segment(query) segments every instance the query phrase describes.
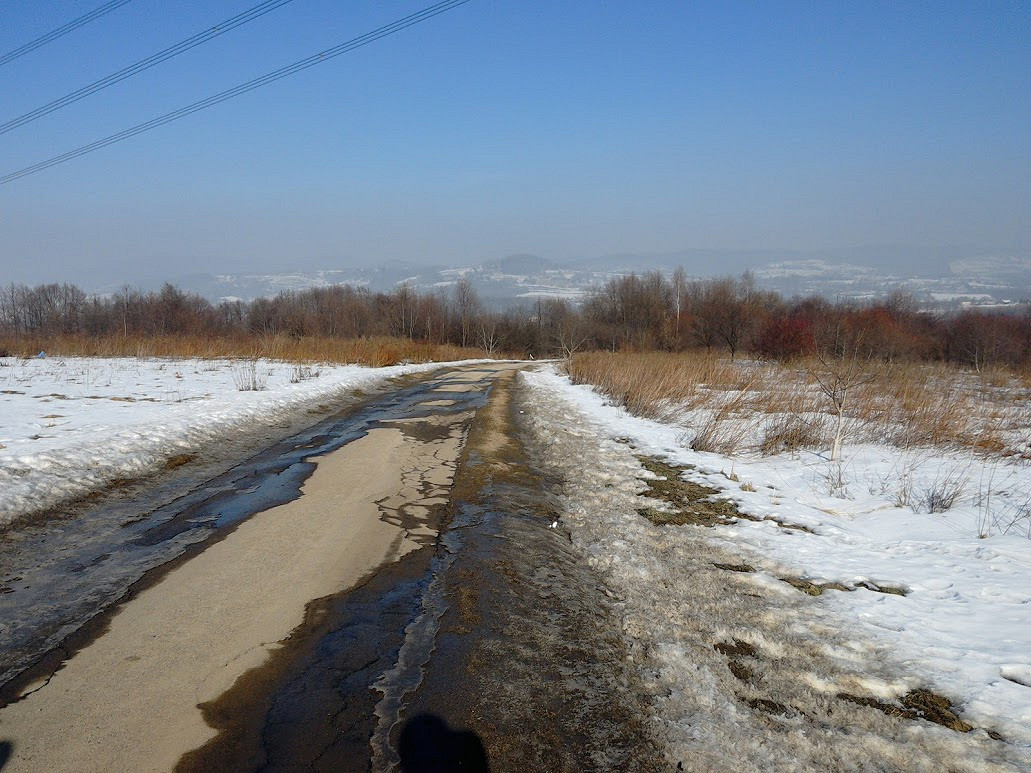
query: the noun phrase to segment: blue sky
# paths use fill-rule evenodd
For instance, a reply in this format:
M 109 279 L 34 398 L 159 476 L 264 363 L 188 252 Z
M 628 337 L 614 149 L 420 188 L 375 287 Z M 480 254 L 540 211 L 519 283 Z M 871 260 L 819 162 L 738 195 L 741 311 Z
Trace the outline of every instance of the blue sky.
M 865 244 L 957 245 L 1025 253 L 1031 248 L 1031 9 L 1027 2 L 811 3 L 566 2 L 475 0 L 447 14 L 260 90 L 80 159 L 0 187 L 0 282 L 134 278 L 144 273 L 337 267 L 396 259 L 457 264 L 524 252 L 559 259 L 624 252 L 653 253 L 699 247 L 819 249 Z M 416 11 L 429 2 L 296 0 L 281 9 L 115 87 L 0 137 L 0 174 L 15 170 L 207 96 Z M 135 1 L 0 69 L 0 121 L 15 117 L 254 5 L 258 1 Z M 0 2 L 0 51 L 7 51 L 99 5 L 101 0 Z

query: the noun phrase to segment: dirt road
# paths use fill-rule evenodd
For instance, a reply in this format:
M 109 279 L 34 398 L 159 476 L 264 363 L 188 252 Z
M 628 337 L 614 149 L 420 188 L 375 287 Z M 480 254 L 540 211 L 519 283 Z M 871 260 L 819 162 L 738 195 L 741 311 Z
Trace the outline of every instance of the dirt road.
M 284 769 L 391 770 L 401 763 L 400 748 L 411 760 L 439 747 L 497 770 L 518 769 L 536 757 L 545 769 L 569 769 L 589 760 L 603 767 L 657 769 L 631 674 L 624 672 L 620 638 L 600 592 L 580 593 L 597 585 L 570 553 L 567 539 L 553 529 L 546 482 L 530 466 L 513 436 L 510 388 L 514 365 L 440 371 L 303 436 L 293 448 L 276 450 L 281 462 L 242 476 L 250 485 L 217 489 L 209 498 L 162 510 L 131 542 L 111 551 L 124 566 L 152 545 L 173 543 L 212 517 L 214 531 L 173 559 L 152 568 L 118 601 L 52 648 L 45 639 L 23 636 L 11 662 L 37 661 L 4 686 L 0 739 L 10 757 L 4 771 Z M 238 502 L 261 488 L 277 490 L 268 508 Z M 62 593 L 59 571 L 39 578 Z M 541 732 L 526 734 L 527 723 L 539 724 Z

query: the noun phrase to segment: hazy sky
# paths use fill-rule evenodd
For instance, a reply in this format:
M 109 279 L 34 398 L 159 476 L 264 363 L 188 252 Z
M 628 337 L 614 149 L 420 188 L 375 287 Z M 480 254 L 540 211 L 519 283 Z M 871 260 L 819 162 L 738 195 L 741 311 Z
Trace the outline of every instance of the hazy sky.
M 260 90 L 80 159 L 0 187 L 0 282 L 134 278 L 204 271 L 336 267 L 394 259 L 459 263 L 529 252 L 557 259 L 623 252 L 667 252 L 691 247 L 816 249 L 869 243 L 964 244 L 1026 252 L 1031 246 L 1031 4 L 1024 2 L 744 3 L 641 0 L 475 0 L 447 14 Z M 297 0 L 260 19 L 115 87 L 0 137 L 0 175 L 85 144 L 349 39 L 430 4 L 425 2 Z M 22 114 L 250 7 L 259 0 L 137 0 L 0 69 L 0 122 Z M 102 0 L 0 2 L 0 51 L 7 51 L 98 6 Z

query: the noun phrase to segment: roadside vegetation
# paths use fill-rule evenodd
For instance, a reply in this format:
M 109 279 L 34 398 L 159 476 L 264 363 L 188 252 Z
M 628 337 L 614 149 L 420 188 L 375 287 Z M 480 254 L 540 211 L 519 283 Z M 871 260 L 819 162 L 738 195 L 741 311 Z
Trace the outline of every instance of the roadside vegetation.
M 1031 459 L 1031 374 L 993 367 L 979 373 L 944 363 L 858 361 L 846 360 L 844 370 L 838 362 L 812 356 L 787 362 L 736 360 L 705 352 L 665 353 L 593 352 L 576 355 L 566 367 L 574 382 L 597 385 L 601 392 L 639 416 L 674 422 L 690 415 L 697 426 L 696 449 L 723 453 L 754 452 L 767 455 L 788 451 L 832 449 L 836 441 L 881 443 L 904 449 L 923 446 L 947 450 L 966 449 L 981 455 Z
M 690 281 L 681 270 L 669 277 L 656 273 L 615 277 L 574 303 L 564 298 L 537 298 L 520 307 L 497 311 L 483 303 L 467 279 L 433 293 L 420 293 L 405 284 L 386 294 L 344 285 L 285 292 L 247 302 L 227 298 L 217 304 L 168 284 L 154 293 L 126 287 L 105 296 L 90 295 L 70 284 L 0 287 L 0 348 L 24 357 L 45 349 L 67 354 L 246 357 L 383 364 L 476 356 L 571 357 L 581 351 L 695 353 L 779 363 L 812 356 L 824 360 L 824 373 L 838 372 L 847 363 L 948 363 L 982 373 L 1031 367 L 1031 314 L 1014 309 L 993 314 L 973 309 L 944 315 L 922 312 L 913 298 L 897 292 L 877 302 L 831 302 L 815 297 L 789 299 L 757 287 L 749 276 Z
M 217 359 L 237 358 L 250 361 L 264 359 L 300 363 L 310 370 L 300 370 L 298 380 L 305 380 L 304 374 L 311 371 L 312 363 L 349 363 L 377 367 L 407 363 L 439 362 L 481 358 L 485 357 L 483 349 L 387 336 L 373 336 L 361 338 L 332 338 L 320 336 L 291 337 L 287 335 L 228 335 L 176 334 L 149 335 L 137 332 L 122 336 L 116 335 L 93 336 L 77 334 L 10 336 L 1 348 L 11 356 L 30 357 L 43 350 L 50 355 L 72 356 L 186 358 Z
M 564 366 L 575 384 L 589 384 L 633 414 L 682 428 L 682 442 L 696 451 L 715 453 L 738 461 L 740 471 L 764 458 L 785 475 L 800 474 L 813 492 L 847 500 L 878 500 L 919 513 L 944 513 L 956 509 L 979 536 L 1019 533 L 1031 538 L 1031 381 L 1027 371 L 996 367 L 976 371 L 948 363 L 898 362 L 810 355 L 783 362 L 736 358 L 704 352 L 667 353 L 591 352 L 576 355 Z M 731 467 L 727 477 L 737 483 L 740 479 Z

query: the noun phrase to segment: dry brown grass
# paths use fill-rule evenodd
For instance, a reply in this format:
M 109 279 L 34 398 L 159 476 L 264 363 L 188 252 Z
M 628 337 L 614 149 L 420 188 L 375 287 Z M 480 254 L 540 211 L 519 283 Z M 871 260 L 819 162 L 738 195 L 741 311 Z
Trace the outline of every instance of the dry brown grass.
M 567 368 L 574 383 L 594 383 L 601 392 L 639 416 L 668 421 L 682 419 L 696 430 L 695 449 L 726 453 L 745 449 L 769 453 L 826 447 L 833 412 L 814 381 L 822 363 L 805 360 L 788 364 L 732 362 L 704 352 L 668 353 L 592 353 L 576 355 Z M 857 387 L 844 410 L 850 441 L 886 442 L 899 447 L 965 448 L 986 455 L 1011 455 L 1026 447 L 1031 421 L 1031 384 L 1025 374 L 994 370 L 979 375 L 945 364 L 909 363 L 888 366 L 870 362 L 872 380 Z
M 693 353 L 686 355 L 674 355 L 658 352 L 630 353 L 590 352 L 575 355 L 567 367 L 570 376 L 574 383 L 588 383 L 598 386 L 603 393 L 636 414 L 650 418 L 667 418 L 670 410 L 682 406 L 693 407 L 697 404 L 708 402 L 708 398 L 698 393 L 704 388 L 738 391 L 745 386 L 739 371 L 713 354 Z
M 3 341 L 4 346 L 15 356 L 31 356 L 42 350 L 52 355 L 75 356 L 120 356 L 186 358 L 264 358 L 295 362 L 352 363 L 373 366 L 384 366 L 407 362 L 414 363 L 486 358 L 482 350 L 385 337 L 349 339 L 305 337 L 296 339 L 285 336 L 216 338 L 203 336 L 105 337 L 66 336 Z
M 1007 451 L 1006 437 L 1025 424 L 1019 417 L 1026 404 L 1026 395 L 1011 373 L 994 371 L 977 374 L 941 363 L 905 363 L 882 369 L 876 380 L 860 389 L 855 402 L 855 416 L 875 427 L 883 427 L 891 443 L 900 447 L 923 446 L 969 448 L 988 455 Z

